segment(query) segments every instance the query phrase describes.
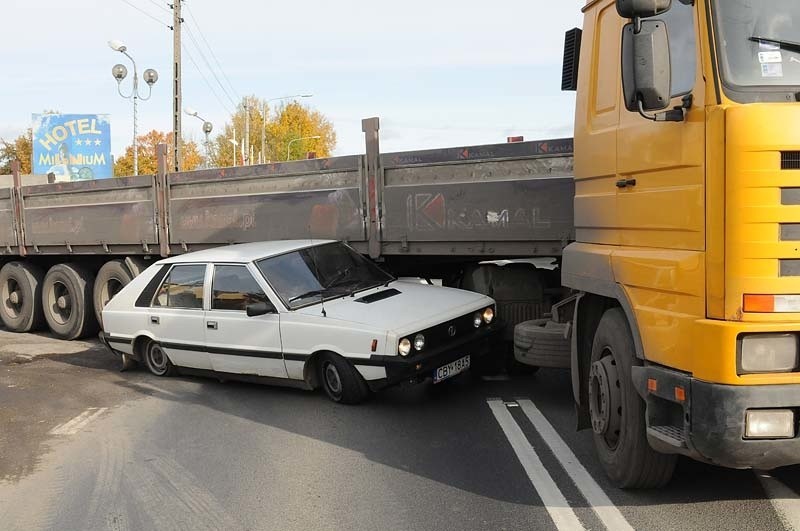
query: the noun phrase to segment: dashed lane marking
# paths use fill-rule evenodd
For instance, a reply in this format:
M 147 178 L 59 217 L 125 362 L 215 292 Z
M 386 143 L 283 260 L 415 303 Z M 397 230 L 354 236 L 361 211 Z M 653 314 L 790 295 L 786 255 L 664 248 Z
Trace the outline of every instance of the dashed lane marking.
M 59 425 L 48 432 L 52 435 L 73 435 L 85 427 L 95 419 L 105 412 L 108 409 L 104 407 L 102 408 L 90 408 L 65 423 Z
M 632 527 L 602 489 L 578 460 L 574 453 L 559 435 L 553 427 L 531 400 L 527 399 L 521 399 L 517 401 L 523 412 L 527 417 L 561 464 L 583 496 L 608 530 L 633 531 Z
M 800 498 L 795 491 L 767 472 L 761 471 L 754 471 L 777 514 L 788 531 L 800 531 Z
M 547 471 L 540 459 L 502 400 L 492 399 L 486 401 L 529 478 L 540 497 L 548 513 L 559 531 L 583 530 L 585 529 L 554 481 Z

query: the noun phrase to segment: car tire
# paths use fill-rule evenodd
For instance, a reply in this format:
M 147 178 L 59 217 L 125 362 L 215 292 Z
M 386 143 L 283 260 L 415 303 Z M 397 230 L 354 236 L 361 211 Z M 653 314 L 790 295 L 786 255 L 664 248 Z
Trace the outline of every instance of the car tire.
M 44 323 L 44 318 L 41 301 L 41 292 L 44 275 L 43 271 L 34 265 L 22 262 L 9 262 L 0 269 L 0 318 L 7 329 L 14 332 L 24 333 L 38 330 Z
M 361 375 L 346 359 L 334 354 L 326 354 L 321 359 L 319 367 L 320 372 L 319 377 L 327 396 L 334 402 L 353 405 L 363 402 L 370 395 L 369 388 Z
M 112 260 L 103 265 L 96 276 L 93 289 L 93 305 L 97 321 L 102 328 L 102 311 L 105 305 L 124 287 L 133 280 L 133 276 L 125 264 L 122 260 Z
M 59 264 L 50 269 L 44 279 L 41 298 L 45 318 L 50 329 L 54 335 L 61 339 L 72 340 L 85 337 L 96 332 L 97 328 L 92 299 L 93 294 L 94 276 L 86 269 L 75 264 Z
M 155 341 L 151 341 L 145 345 L 143 356 L 146 368 L 154 375 L 160 377 L 166 377 L 173 376 L 176 372 L 175 368 L 161 345 Z
M 678 456 L 658 453 L 649 446 L 646 434 L 645 403 L 634 388 L 631 373 L 632 366 L 641 364 L 636 355 L 632 336 L 626 316 L 620 308 L 613 308 L 605 312 L 599 324 L 593 343 L 588 381 L 590 414 L 595 446 L 600 462 L 614 485 L 626 489 L 663 487 L 671 480 Z

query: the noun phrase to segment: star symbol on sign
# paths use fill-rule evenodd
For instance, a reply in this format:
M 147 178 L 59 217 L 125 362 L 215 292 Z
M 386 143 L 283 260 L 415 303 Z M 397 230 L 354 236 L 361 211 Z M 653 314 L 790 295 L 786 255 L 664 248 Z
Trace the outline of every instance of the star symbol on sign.
M 95 146 L 100 146 L 101 144 L 101 140 L 98 139 L 94 141 Z
M 81 146 L 82 145 L 82 141 L 81 139 L 77 139 L 76 138 L 75 143 L 77 146 Z

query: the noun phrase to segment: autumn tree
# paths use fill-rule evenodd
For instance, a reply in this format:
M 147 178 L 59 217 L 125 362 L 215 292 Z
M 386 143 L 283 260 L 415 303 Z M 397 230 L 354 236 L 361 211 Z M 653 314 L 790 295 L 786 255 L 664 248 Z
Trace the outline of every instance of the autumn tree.
M 154 130 L 148 133 L 137 137 L 138 143 L 138 169 L 140 175 L 153 174 L 157 173 L 157 145 L 165 142 L 168 146 L 167 150 L 168 168 L 172 168 L 173 134 Z M 202 167 L 204 159 L 197 144 L 193 141 L 183 141 L 182 148 L 182 158 L 181 171 L 190 171 Z M 131 145 L 126 148 L 125 154 L 115 159 L 114 170 L 115 176 L 130 176 L 134 174 L 133 146 Z
M 26 133 L 19 136 L 15 139 L 10 141 L 0 138 L 0 174 L 8 174 L 12 173 L 11 164 L 13 160 L 20 160 L 20 173 L 26 175 L 32 173 L 32 130 L 28 129 Z
M 290 160 L 305 158 L 306 152 L 313 151 L 319 157 L 328 157 L 336 146 L 336 134 L 332 123 L 321 113 L 297 102 L 293 102 L 272 108 L 263 100 L 254 96 L 248 96 L 243 99 L 231 121 L 224 126 L 222 132 L 212 140 L 212 161 L 215 166 L 224 167 L 233 165 L 234 147 L 231 142 L 235 135 L 236 143 L 237 165 L 241 165 L 246 157 L 243 151 L 246 122 L 246 113 L 250 116 L 250 127 L 249 144 L 251 148 L 251 163 L 286 160 L 289 144 L 293 139 L 318 136 L 321 138 L 294 142 L 291 146 Z

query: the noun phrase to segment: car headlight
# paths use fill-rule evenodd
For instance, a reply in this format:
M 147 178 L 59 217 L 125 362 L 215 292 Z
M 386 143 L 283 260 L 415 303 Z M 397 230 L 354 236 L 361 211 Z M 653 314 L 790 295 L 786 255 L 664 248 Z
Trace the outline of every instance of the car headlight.
M 474 314 L 473 319 L 473 323 L 475 328 L 479 328 L 483 322 L 483 318 L 481 313 L 479 312 L 478 312 Z
M 494 318 L 495 314 L 494 309 L 491 307 L 487 307 L 483 312 L 483 316 L 482 314 L 483 321 L 487 324 L 491 324 Z
M 744 336 L 740 339 L 740 356 L 739 365 L 741 374 L 754 373 L 794 372 L 800 364 L 798 358 L 798 337 L 794 334 L 753 334 Z
M 404 338 L 399 341 L 398 351 L 401 356 L 408 356 L 411 350 L 412 345 L 410 340 L 408 338 Z
M 414 348 L 416 351 L 420 351 L 424 348 L 425 344 L 425 336 L 422 334 L 417 334 L 414 339 L 414 345 L 413 343 Z

